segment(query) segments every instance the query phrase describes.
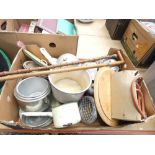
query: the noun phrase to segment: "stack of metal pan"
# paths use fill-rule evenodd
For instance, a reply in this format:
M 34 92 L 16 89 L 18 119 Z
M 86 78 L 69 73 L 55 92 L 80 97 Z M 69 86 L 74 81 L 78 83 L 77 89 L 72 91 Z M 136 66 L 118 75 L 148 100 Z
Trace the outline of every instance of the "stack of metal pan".
M 50 125 L 48 124 L 51 123 L 51 118 L 43 116 L 44 117 L 38 116 L 27 116 L 21 117 L 22 116 L 22 112 L 44 112 L 48 111 L 49 108 L 50 110 L 51 100 L 51 89 L 49 84 L 47 80 L 43 78 L 39 77 L 31 77 L 20 81 L 16 86 L 16 87 L 14 90 L 14 95 L 16 98 L 21 110 L 20 111 L 20 116 L 22 122 L 27 126 L 32 127 L 32 124 L 34 124 L 33 128 L 34 127 L 38 127 L 43 126 L 40 124 L 46 125 Z M 50 122 L 48 123 L 46 122 Z

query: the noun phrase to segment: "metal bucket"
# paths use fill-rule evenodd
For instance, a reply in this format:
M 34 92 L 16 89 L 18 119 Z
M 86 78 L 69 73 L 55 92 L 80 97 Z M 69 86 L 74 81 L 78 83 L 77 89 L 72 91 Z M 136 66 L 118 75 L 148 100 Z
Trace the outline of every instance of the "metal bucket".
M 52 74 L 48 76 L 50 82 L 52 87 L 52 91 L 53 95 L 59 102 L 64 103 L 74 102 L 78 102 L 84 94 L 89 88 L 91 86 L 91 82 L 92 82 L 91 78 L 88 72 L 86 71 L 73 71 L 71 72 L 67 72 L 55 74 Z M 64 79 L 71 79 L 77 82 L 81 86 L 82 90 L 78 92 L 74 93 L 69 93 L 58 88 L 55 84 L 57 81 L 62 80 Z
M 14 95 L 16 98 L 20 107 L 23 111 L 43 111 L 47 108 L 49 107 L 50 103 L 50 94 L 51 90 L 48 81 L 43 78 L 37 77 L 30 77 L 32 78 L 27 78 L 21 81 L 17 84 L 15 89 L 14 90 Z

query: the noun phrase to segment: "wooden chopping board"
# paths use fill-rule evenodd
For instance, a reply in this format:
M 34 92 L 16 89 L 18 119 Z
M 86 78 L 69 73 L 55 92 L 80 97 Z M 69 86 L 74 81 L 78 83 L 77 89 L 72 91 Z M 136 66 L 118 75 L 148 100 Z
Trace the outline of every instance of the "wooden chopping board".
M 111 87 L 112 109 L 112 118 L 119 119 L 119 120 L 134 121 L 141 121 L 141 116 L 137 110 L 136 109 L 134 105 L 131 93 L 131 84 L 133 80 L 135 77 L 135 72 L 137 71 L 128 70 L 124 70 L 126 71 L 117 72 L 113 72 L 111 78 Z M 136 91 L 135 92 L 136 94 Z
M 113 72 L 110 68 L 102 67 L 97 73 L 94 84 L 94 96 L 96 104 L 96 106 L 100 116 L 105 123 L 110 126 L 117 126 L 119 123 L 119 121 L 111 117 L 111 73 Z

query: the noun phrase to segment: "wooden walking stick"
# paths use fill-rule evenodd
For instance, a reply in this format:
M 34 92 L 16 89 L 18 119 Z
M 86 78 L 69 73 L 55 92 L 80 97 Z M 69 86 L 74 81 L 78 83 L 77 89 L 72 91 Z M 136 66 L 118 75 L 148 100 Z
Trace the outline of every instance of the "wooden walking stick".
M 62 67 L 72 65 L 80 64 L 88 62 L 94 62 L 99 60 L 106 59 L 104 60 L 109 59 L 116 58 L 117 56 L 115 53 L 114 55 L 108 56 L 104 56 L 93 58 L 88 59 L 84 60 L 80 60 L 75 62 L 67 63 L 60 64 L 56 65 L 52 65 L 44 67 L 37 67 L 29 69 L 20 69 L 13 71 L 8 71 L 0 72 L 0 77 L 3 76 L 16 74 L 27 73 L 34 71 L 39 71 L 52 69 L 58 67 Z
M 118 55 L 120 59 L 120 61 L 112 62 L 114 63 L 104 64 L 100 64 L 85 66 L 75 66 L 69 67 L 59 68 L 48 70 L 43 71 L 39 71 L 27 73 L 21 74 L 9 75 L 1 77 L 0 76 L 0 81 L 11 80 L 21 78 L 25 78 L 35 76 L 39 76 L 53 74 L 65 72 L 77 71 L 81 70 L 85 70 L 93 68 L 105 67 L 110 66 L 110 67 L 114 66 L 123 65 L 125 63 L 123 57 L 121 55 L 120 51 L 118 51 Z

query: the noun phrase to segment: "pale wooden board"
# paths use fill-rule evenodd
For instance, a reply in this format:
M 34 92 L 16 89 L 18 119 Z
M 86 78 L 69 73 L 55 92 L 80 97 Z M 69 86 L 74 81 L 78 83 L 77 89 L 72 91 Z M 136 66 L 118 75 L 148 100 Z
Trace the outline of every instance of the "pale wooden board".
M 42 56 L 42 52 L 41 54 L 39 46 L 35 45 L 28 45 L 26 46 L 27 50 L 28 50 L 33 54 L 39 58 L 39 59 L 44 60 L 48 63 L 48 61 L 44 56 L 43 54 Z
M 136 109 L 133 102 L 131 92 L 131 83 L 135 77 L 134 74 L 137 71 L 133 71 L 127 70 L 129 71 L 125 70 L 127 71 L 115 72 L 113 73 L 111 77 L 112 87 L 111 91 L 112 103 L 112 118 L 113 118 L 121 120 L 134 121 L 139 121 L 141 120 L 141 116 L 137 110 Z
M 95 79 L 94 88 L 94 95 L 97 109 L 100 115 L 100 116 L 105 123 L 110 126 L 117 126 L 119 122 L 116 120 L 111 118 L 111 111 L 110 113 L 111 108 L 109 108 L 110 104 L 111 104 L 110 100 L 109 91 L 107 91 L 108 90 L 110 89 L 108 89 L 106 90 L 106 87 L 107 86 L 111 86 L 108 84 L 106 84 L 108 80 L 111 81 L 107 78 L 109 78 L 109 76 L 105 76 L 105 78 L 106 79 L 102 80 L 102 82 L 103 83 L 99 82 L 102 76 L 104 76 L 103 73 L 108 69 L 106 68 L 101 68 L 98 72 Z M 104 93 L 102 90 L 102 86 L 101 83 L 102 84 L 106 86 L 105 87 L 104 87 L 103 91 L 104 89 Z M 104 97 L 105 99 L 103 101 L 103 98 Z M 104 96 L 102 98 L 101 96 L 102 96 Z
M 99 95 L 98 93 L 100 101 L 100 102 L 104 111 L 105 114 L 108 118 L 111 117 L 111 85 L 110 87 L 111 81 L 110 82 L 111 78 L 111 70 L 108 70 L 104 71 L 104 73 L 102 72 L 103 73 L 101 77 L 100 75 L 99 84 L 98 82 L 99 91 Z

